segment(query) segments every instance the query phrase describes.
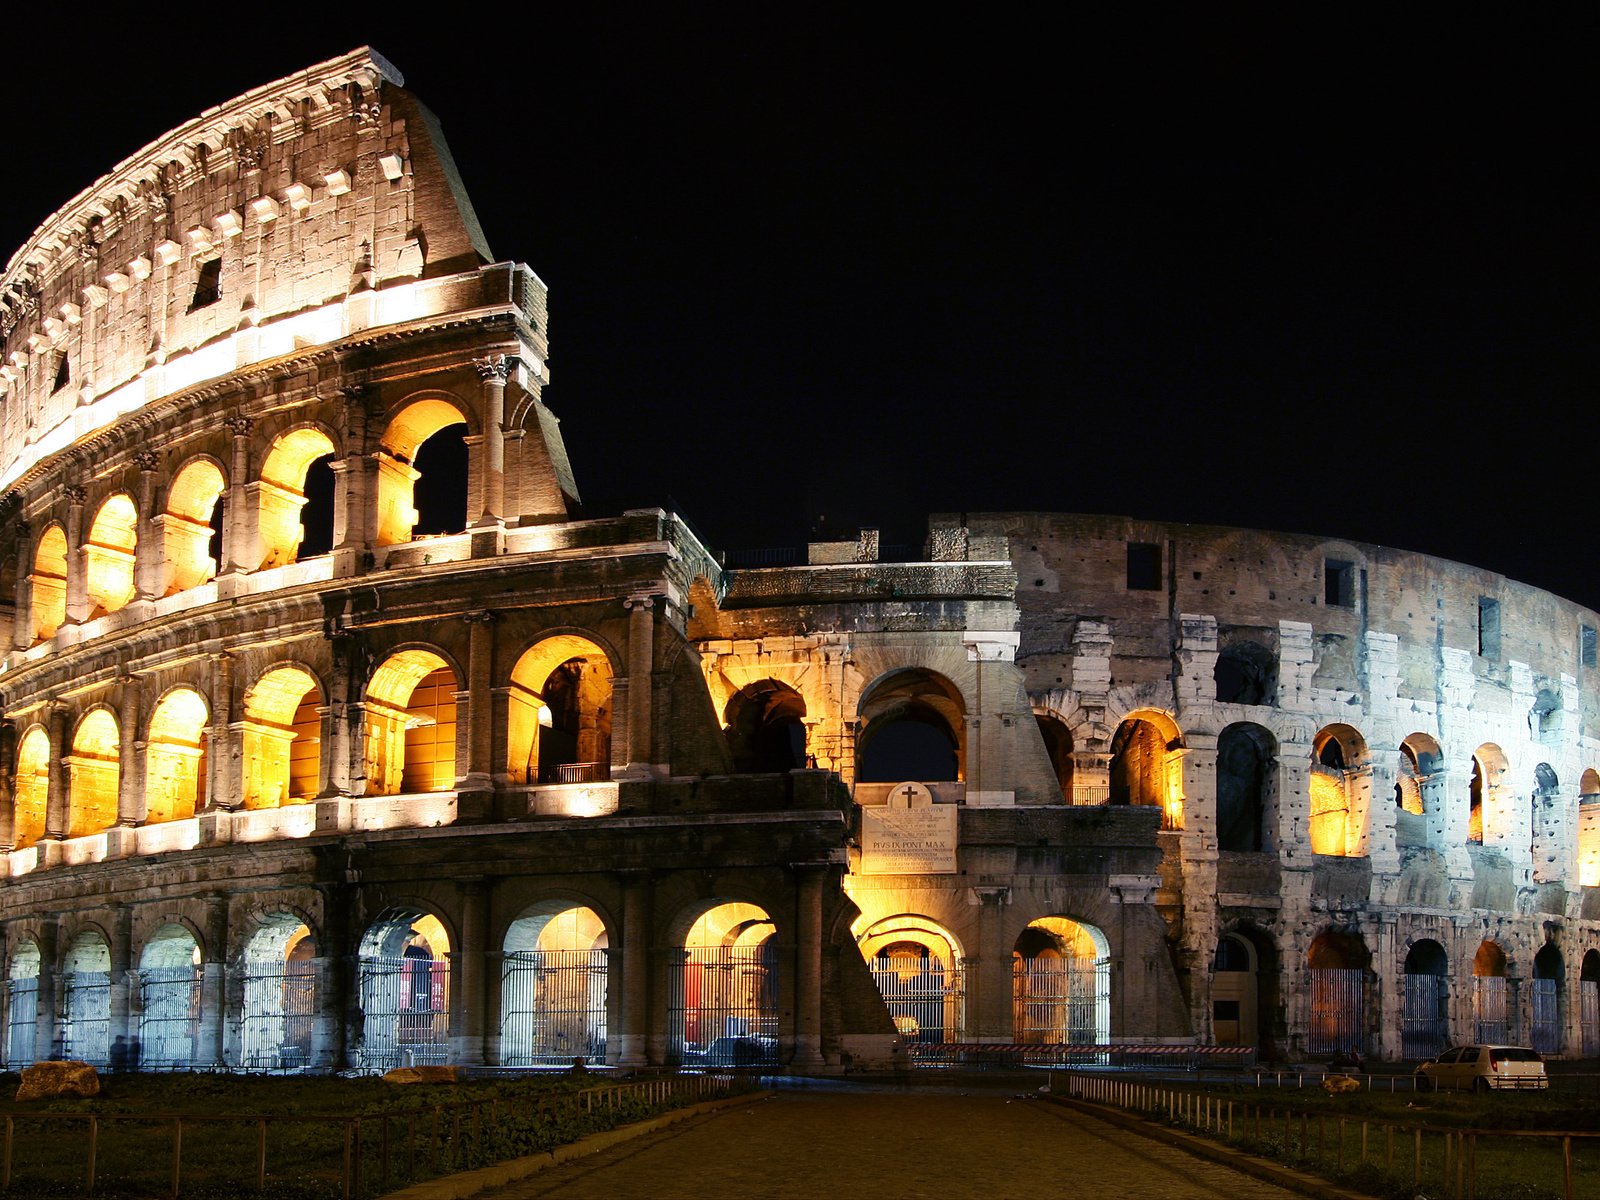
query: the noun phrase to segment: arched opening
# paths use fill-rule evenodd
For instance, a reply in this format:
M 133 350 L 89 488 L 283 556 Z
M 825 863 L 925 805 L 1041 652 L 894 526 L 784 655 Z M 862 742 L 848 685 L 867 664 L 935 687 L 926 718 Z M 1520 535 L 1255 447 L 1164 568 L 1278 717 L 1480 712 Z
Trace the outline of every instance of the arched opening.
M 1420 939 L 1408 952 L 1404 967 L 1404 992 L 1402 1016 L 1402 1053 L 1406 1059 L 1419 1060 L 1434 1057 L 1449 1044 L 1448 1011 L 1448 955 L 1440 943 L 1431 939 Z
M 1581 887 L 1600 886 L 1600 774 L 1589 768 L 1583 773 L 1578 811 L 1578 880 Z
M 1535 956 L 1532 984 L 1532 1047 L 1542 1054 L 1558 1055 L 1563 1051 L 1561 999 L 1565 989 L 1565 969 L 1563 957 L 1558 947 L 1548 942 Z
M 442 399 L 425 399 L 409 405 L 392 420 L 380 442 L 378 484 L 377 545 L 407 543 L 413 536 L 460 532 L 467 524 L 466 497 L 467 455 L 464 440 L 467 428 L 461 411 Z
M 1530 805 L 1530 831 L 1529 850 L 1535 881 L 1539 883 L 1561 879 L 1563 875 L 1561 863 L 1564 810 L 1558 776 L 1549 763 L 1540 763 L 1535 766 L 1535 786 Z
M 1583 1056 L 1587 1058 L 1600 1056 L 1600 951 L 1590 949 L 1583 957 L 1580 970 L 1580 1027 Z
M 406 649 L 390 655 L 374 673 L 367 686 L 365 698 L 365 758 L 368 795 L 409 794 L 449 790 L 456 779 L 456 675 L 440 655 L 424 649 Z
M 35 942 L 27 940 L 20 943 L 13 952 L 9 968 L 7 999 L 7 1067 L 15 1071 L 35 1061 L 38 1012 L 38 989 L 42 958 Z
M 1064 802 L 1068 804 L 1074 803 L 1073 769 L 1074 765 L 1074 745 L 1071 731 L 1066 724 L 1054 717 L 1035 713 L 1035 719 Z
M 508 772 L 513 783 L 568 783 L 609 780 L 613 710 L 613 673 L 609 657 L 594 643 L 578 635 L 562 634 L 541 640 L 520 656 L 512 671 L 508 702 Z
M 768 678 L 749 683 L 730 698 L 724 709 L 724 731 L 736 773 L 784 772 L 806 766 L 806 707 L 803 697 L 793 688 L 779 680 Z
M 310 1067 L 315 1013 L 315 942 L 308 927 L 295 915 L 280 913 L 266 917 L 245 947 L 242 966 L 241 1066 L 248 1070 L 290 1072 Z
M 331 463 L 336 448 L 326 433 L 308 426 L 281 434 L 273 442 L 262 465 L 258 487 L 257 518 L 261 560 L 258 568 L 263 570 L 290 564 L 328 551 L 332 543 L 332 503 L 311 505 L 312 498 L 333 495 Z
M 159 520 L 163 528 L 162 542 L 164 565 L 162 595 L 172 595 L 199 585 L 216 576 L 220 559 L 226 484 L 219 466 L 201 458 L 186 465 L 175 478 L 169 491 L 167 509 Z
M 139 1025 L 138 1064 L 142 1069 L 169 1070 L 191 1067 L 198 1059 L 197 1042 L 199 1036 L 201 1001 L 201 951 L 192 933 L 180 924 L 167 924 L 156 931 L 144 947 L 139 964 Z
M 1321 729 L 1313 741 L 1313 760 L 1309 777 L 1310 805 L 1309 833 L 1312 853 L 1333 856 L 1356 856 L 1364 853 L 1367 802 L 1370 774 L 1366 741 L 1358 731 L 1346 724 L 1334 724 Z
M 1183 829 L 1184 797 L 1182 766 L 1184 748 L 1180 732 L 1170 718 L 1153 710 L 1143 710 L 1122 721 L 1112 739 L 1109 784 L 1109 803 L 1160 807 L 1162 813 L 1161 828 L 1171 830 Z
M 1260 1020 L 1258 985 L 1258 968 L 1254 945 L 1245 938 L 1232 933 L 1219 938 L 1214 956 L 1211 986 L 1212 1026 L 1215 1045 L 1257 1045 Z
M 1277 659 L 1271 651 L 1254 642 L 1244 641 L 1228 645 L 1220 651 L 1214 670 L 1214 679 L 1217 702 L 1251 705 L 1267 705 L 1275 702 L 1277 687 Z
M 57 525 L 51 525 L 42 535 L 35 553 L 30 585 L 30 607 L 33 625 L 33 638 L 35 642 L 51 638 L 65 621 L 66 613 L 67 543 L 64 531 Z
M 932 1044 L 962 1041 L 965 1020 L 964 1003 L 964 968 L 958 943 L 948 930 L 933 920 L 915 915 L 902 915 L 877 922 L 858 937 L 858 942 L 900 1037 L 905 1041 Z
M 98 932 L 86 931 L 73 938 L 63 959 L 61 982 L 62 1019 L 58 1036 L 59 1050 L 52 1048 L 52 1058 L 82 1061 L 99 1067 L 109 1063 L 110 977 L 111 960 L 108 944 Z
M 685 937 L 682 970 L 672 974 L 669 1001 L 670 1058 L 682 1065 L 717 1068 L 770 1066 L 777 1064 L 779 995 L 774 923 L 764 909 L 750 903 L 731 901 L 714 904 L 695 921 Z
M 858 708 L 857 782 L 873 783 L 957 781 L 964 778 L 964 702 L 958 689 L 946 678 L 928 670 L 919 668 L 894 671 L 878 679 L 863 692 Z
M 390 909 L 365 931 L 358 948 L 358 984 L 361 1015 L 359 1044 L 352 1055 L 362 1069 L 381 1070 L 424 1064 L 442 1064 L 449 1058 L 449 938 L 439 918 L 415 909 Z
M 1394 797 L 1396 805 L 1395 824 L 1397 846 L 1442 846 L 1445 815 L 1443 761 L 1438 743 L 1425 733 L 1411 733 L 1401 744 L 1397 767 Z
M 1503 950 L 1494 941 L 1484 940 L 1475 954 L 1473 969 L 1473 1007 L 1475 1034 L 1474 1040 L 1481 1043 L 1502 1044 L 1509 1042 L 1511 1028 L 1507 961 Z
M 1013 948 L 1013 1036 L 1016 1043 L 1089 1045 L 1109 1042 L 1110 982 L 1109 944 L 1099 929 L 1065 917 L 1049 916 L 1033 920 L 1020 934 Z
M 1216 767 L 1217 807 L 1217 846 L 1222 851 L 1260 851 L 1266 843 L 1264 832 L 1266 814 L 1273 809 L 1275 739 L 1267 729 L 1253 723 L 1238 723 L 1225 728 L 1218 737 Z
M 1469 822 L 1467 842 L 1471 844 L 1500 843 L 1508 837 L 1510 820 L 1504 801 L 1503 785 L 1510 768 L 1509 761 L 1499 746 L 1486 742 L 1475 751 L 1469 789 Z
M 128 495 L 119 493 L 106 500 L 98 510 L 90 527 L 83 554 L 90 619 L 117 611 L 126 606 L 135 594 L 134 572 L 138 517 L 134 503 Z
M 1361 1055 L 1364 1051 L 1365 1023 L 1364 1019 L 1365 977 L 1371 954 L 1358 934 L 1329 931 L 1318 935 L 1309 948 L 1307 961 L 1310 986 L 1310 1017 L 1306 1043 L 1308 1053 L 1316 1055 Z
M 79 837 L 99 832 L 117 823 L 118 808 L 120 737 L 115 717 L 105 708 L 96 708 L 79 723 L 68 758 L 69 776 L 69 837 Z
M 605 1062 L 607 1027 L 607 968 L 609 939 L 603 920 L 592 908 L 551 901 L 528 909 L 509 926 L 503 943 L 500 1065 L 513 1067 L 567 1065 L 579 1060 L 591 1063 Z
M 179 689 L 164 696 L 151 715 L 146 752 L 146 822 L 151 824 L 192 818 L 203 804 L 207 742 L 206 725 L 209 715 L 205 700 L 194 690 Z
M 281 666 L 264 673 L 245 695 L 242 737 L 242 802 L 246 809 L 269 808 L 312 800 L 318 794 L 321 738 L 320 689 L 316 678 L 299 666 Z
M 13 792 L 14 812 L 13 848 L 22 849 L 35 845 L 45 832 L 48 800 L 50 747 L 47 732 L 36 724 L 26 732 L 19 743 Z

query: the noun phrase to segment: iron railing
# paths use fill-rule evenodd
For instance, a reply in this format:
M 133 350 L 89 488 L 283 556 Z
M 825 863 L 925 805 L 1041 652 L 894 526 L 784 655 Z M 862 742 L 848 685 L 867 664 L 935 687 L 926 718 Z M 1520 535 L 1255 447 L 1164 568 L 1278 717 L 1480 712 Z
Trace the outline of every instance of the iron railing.
M 353 1056 L 362 1070 L 387 1070 L 395 1067 L 445 1063 L 449 1052 L 448 962 L 414 957 L 393 958 L 363 955 L 359 961 L 359 989 L 362 1017 L 362 1039 Z
M 1404 996 L 1402 1016 L 1402 1055 L 1408 1059 L 1424 1059 L 1434 1057 L 1447 1047 L 1449 1041 L 1448 1018 L 1448 981 L 1445 976 L 1428 974 L 1406 974 L 1404 978 Z
M 63 1057 L 96 1065 L 106 1065 L 109 1059 L 110 983 L 109 972 L 71 972 L 62 975 L 63 1014 L 59 1033 Z
M 144 968 L 138 972 L 139 990 L 139 1066 L 144 1069 L 169 1070 L 191 1066 L 196 1061 L 201 1003 L 201 971 L 195 966 Z
M 1106 1041 L 1109 1031 L 1110 971 L 1108 958 L 1014 958 L 1013 963 L 1013 1036 L 1017 1043 L 1096 1043 Z
M 965 972 L 959 964 L 948 967 L 937 960 L 919 960 L 900 966 L 891 958 L 879 958 L 872 963 L 872 974 L 901 1038 L 912 1043 L 940 1043 L 961 1041 L 965 1024 L 964 999 Z
M 686 950 L 680 969 L 670 973 L 669 1000 L 670 1060 L 688 1066 L 715 1068 L 775 1065 L 777 1061 L 778 1009 L 778 975 L 774 950 L 770 942 L 754 948 L 694 948 Z
M 1540 1053 L 1553 1055 L 1560 1054 L 1562 1049 L 1562 1036 L 1560 1010 L 1560 983 L 1557 979 L 1535 978 L 1532 982 L 1532 1012 L 1531 1047 Z
M 1475 976 L 1473 982 L 1473 1007 L 1475 1038 L 1478 1043 L 1503 1044 L 1510 1041 L 1511 1024 L 1509 1018 L 1508 979 L 1497 976 Z
M 1364 1011 L 1364 972 L 1358 968 L 1309 968 L 1311 1010 L 1306 1042 L 1307 1052 L 1316 1055 L 1362 1053 L 1365 1030 Z
M 253 1071 L 292 1071 L 306 1068 L 310 1062 L 315 1011 L 315 968 L 307 962 L 247 961 L 242 978 L 241 1067 Z
M 7 1063 L 13 1069 L 35 1062 L 38 1007 L 38 977 L 10 979 L 8 991 L 7 1038 Z
M 606 1055 L 607 955 L 604 949 L 555 951 L 518 951 L 505 954 L 502 965 L 501 1065 L 514 1067 L 571 1063 L 574 1058 L 603 1063 Z

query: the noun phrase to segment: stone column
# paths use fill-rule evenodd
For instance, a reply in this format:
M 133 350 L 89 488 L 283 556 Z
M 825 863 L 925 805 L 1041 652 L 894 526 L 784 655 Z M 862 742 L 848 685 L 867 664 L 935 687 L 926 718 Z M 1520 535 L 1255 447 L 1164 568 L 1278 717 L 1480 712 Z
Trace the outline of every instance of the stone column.
M 979 955 L 967 958 L 968 1022 L 973 1041 L 1010 1041 L 1013 1037 L 1010 998 L 1010 947 L 1005 944 L 1005 907 L 1011 903 L 1011 888 L 1002 886 L 986 886 L 973 889 L 981 908 L 979 926 Z
M 88 599 L 86 559 L 84 541 L 84 508 L 87 497 L 86 488 L 70 484 L 62 490 L 70 502 L 66 531 L 67 544 L 66 567 L 67 568 L 65 624 L 80 624 L 88 619 L 90 608 Z
M 70 798 L 68 794 L 68 768 L 67 757 L 70 752 L 71 712 L 65 704 L 57 703 L 51 708 L 48 726 L 50 740 L 45 840 L 60 841 L 66 837 L 70 822 Z
M 132 995 L 139 985 L 132 958 L 132 907 L 126 904 L 114 904 L 110 927 L 109 951 L 110 961 L 108 1047 L 114 1046 L 120 1036 L 127 1047 L 131 1046 L 138 1034 L 138 1022 L 131 1003 Z M 110 1061 L 114 1063 L 132 1063 L 127 1054 L 112 1053 Z
M 16 735 L 15 722 L 9 719 L 0 718 L 0 852 L 8 851 L 15 846 L 14 776 L 16 767 Z M 3 864 L 0 864 L 0 878 L 4 875 Z
M 467 687 L 458 694 L 458 722 L 462 720 L 460 705 L 464 700 L 466 707 L 465 720 L 468 730 L 468 753 L 465 771 L 456 784 L 458 790 L 489 791 L 493 784 L 493 742 L 494 738 L 493 689 L 494 627 L 497 613 L 486 610 L 465 614 L 462 619 L 468 623 L 470 635 Z
M 117 825 L 130 828 L 144 822 L 146 815 L 145 779 L 139 769 L 143 762 L 147 742 L 139 740 L 142 704 L 141 685 L 137 676 L 129 674 L 122 677 L 119 731 L 119 788 Z
M 210 778 L 204 810 L 208 812 L 237 809 L 242 802 L 240 769 L 242 749 L 232 727 L 233 657 L 225 650 L 212 654 L 211 716 L 212 720 L 209 731 Z
M 197 1065 L 225 1066 L 224 1043 L 226 1026 L 225 985 L 225 970 L 228 948 L 228 896 L 220 893 L 210 893 L 205 898 L 205 923 L 203 932 L 206 944 L 203 952 L 199 1038 L 196 1053 Z
M 33 548 L 31 541 L 31 529 L 27 523 L 18 521 L 14 525 L 17 535 L 17 569 L 18 585 L 14 618 L 12 644 L 17 649 L 26 649 L 32 645 L 34 638 L 33 605 L 33 581 L 34 575 Z
M 327 634 L 332 650 L 332 670 L 329 676 L 327 702 L 323 709 L 320 773 L 323 785 L 318 800 L 350 796 L 351 792 L 351 726 L 350 701 L 353 693 L 351 680 L 352 660 L 358 657 L 355 636 L 342 629 L 331 629 Z
M 658 596 L 638 592 L 623 602 L 629 613 L 628 678 L 628 764 L 625 770 L 628 776 L 636 778 L 652 777 L 653 657 L 653 608 Z
M 139 528 L 135 546 L 134 578 L 135 584 L 135 600 L 150 601 L 161 597 L 161 569 L 164 559 L 164 524 L 156 520 L 153 508 L 156 485 L 156 473 L 161 458 L 155 451 L 137 451 L 133 457 L 140 470 L 138 514 L 142 524 Z M 157 536 L 150 536 L 152 532 L 157 532 Z
M 367 404 L 368 388 L 359 384 L 347 384 L 340 389 L 345 401 L 342 433 L 344 458 L 330 464 L 335 474 L 334 547 L 334 576 L 343 578 L 361 573 L 362 560 L 374 542 L 377 461 L 366 453 L 369 412 Z
M 40 957 L 40 970 L 36 1000 L 37 1010 L 35 1044 L 35 1060 L 51 1058 L 55 1044 L 58 983 L 60 974 L 58 918 L 52 914 L 44 914 L 39 921 L 37 941 Z
M 347 1068 L 348 1020 L 354 1009 L 348 928 L 350 908 L 353 902 L 353 889 L 349 884 L 322 885 L 322 928 L 316 932 L 318 957 L 314 961 L 314 994 L 315 1014 L 312 1037 L 311 1066 L 320 1071 L 337 1071 Z
M 623 927 L 622 931 L 620 1033 L 614 1040 L 616 1046 L 615 1065 L 622 1067 L 642 1067 L 648 1065 L 650 972 L 651 881 L 647 871 L 627 871 L 623 876 Z
M 473 362 L 482 381 L 483 401 L 482 445 L 479 456 L 480 472 L 481 514 L 476 523 L 480 527 L 500 523 L 505 518 L 504 421 L 504 396 L 510 365 L 504 354 L 494 354 Z
M 249 442 L 253 421 L 244 417 L 233 417 L 223 421 L 232 433 L 232 453 L 226 505 L 226 525 L 221 553 L 224 564 L 221 574 L 248 572 L 259 566 L 259 554 L 254 548 L 256 516 L 247 503 L 249 466 Z
M 825 864 L 797 864 L 794 869 L 796 874 L 796 978 L 795 1001 L 795 1051 L 792 1063 L 797 1068 L 819 1068 L 823 1063 L 821 1048 L 822 1020 L 822 897 L 827 868 Z
M 485 1060 L 487 993 L 485 953 L 488 934 L 490 890 L 486 881 L 480 877 L 461 879 L 457 884 L 462 900 L 461 943 L 459 949 L 453 954 L 451 1031 L 452 1061 L 464 1065 L 482 1065 Z

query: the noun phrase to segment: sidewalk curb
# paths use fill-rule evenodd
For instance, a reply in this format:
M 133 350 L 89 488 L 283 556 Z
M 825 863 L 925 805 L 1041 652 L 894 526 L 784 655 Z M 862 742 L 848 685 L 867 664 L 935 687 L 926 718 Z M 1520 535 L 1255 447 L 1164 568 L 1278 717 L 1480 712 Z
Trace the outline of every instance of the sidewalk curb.
M 772 1097 L 771 1091 L 759 1091 L 743 1095 L 703 1102 L 638 1122 L 595 1133 L 545 1152 L 422 1182 L 383 1195 L 379 1200 L 464 1200 L 490 1188 L 505 1186 L 572 1160 L 600 1152 L 694 1117 L 712 1114 Z
M 1158 1125 L 1141 1117 L 1103 1106 L 1062 1096 L 1050 1095 L 1040 1099 L 1096 1118 L 1142 1136 L 1174 1146 L 1194 1155 L 1212 1160 L 1269 1183 L 1322 1200 L 1374 1200 L 1370 1194 L 1353 1190 L 1323 1179 L 1220 1144 L 1199 1135 Z

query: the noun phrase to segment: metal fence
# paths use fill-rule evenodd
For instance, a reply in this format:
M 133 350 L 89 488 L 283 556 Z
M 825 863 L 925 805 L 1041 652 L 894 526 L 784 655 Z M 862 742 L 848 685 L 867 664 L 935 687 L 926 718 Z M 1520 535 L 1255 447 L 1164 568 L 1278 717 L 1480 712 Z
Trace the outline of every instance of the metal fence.
M 1448 980 L 1446 976 L 1427 974 L 1408 974 L 1404 976 L 1405 989 L 1402 1018 L 1402 1055 L 1408 1059 L 1422 1059 L 1434 1057 L 1447 1047 L 1449 1041 L 1448 1018 Z
M 1109 1030 L 1109 959 L 1020 957 L 1013 959 L 1013 1037 L 1019 1044 L 1094 1043 L 1106 1041 Z
M 63 1055 L 67 1058 L 97 1065 L 105 1065 L 109 1059 L 110 981 L 109 972 L 71 972 L 61 977 L 63 999 L 60 1038 Z
M 38 1006 L 38 977 L 13 979 L 9 981 L 8 998 L 7 1063 L 14 1068 L 32 1063 L 36 1058 L 36 1041 Z
M 310 1062 L 315 1011 L 315 967 L 306 962 L 247 961 L 242 979 L 241 1066 L 251 1071 L 292 1071 L 306 1068 Z
M 1363 1052 L 1364 1032 L 1364 971 L 1358 968 L 1309 968 L 1311 1010 L 1306 1042 L 1307 1052 L 1316 1055 Z
M 1557 979 L 1535 978 L 1532 982 L 1532 1013 L 1531 1046 L 1542 1054 L 1559 1054 L 1562 1049 L 1562 1035 L 1560 1013 L 1560 983 Z
M 770 941 L 754 948 L 694 948 L 685 951 L 681 969 L 672 973 L 669 998 L 669 1023 L 672 1058 L 683 1065 L 714 1067 L 774 1065 L 777 1061 L 778 1011 L 778 976 L 775 953 Z
M 607 953 L 604 949 L 552 951 L 518 951 L 505 954 L 502 966 L 501 1062 L 508 1067 L 565 1064 L 580 1056 L 592 1063 L 606 1060 Z
M 1580 982 L 1580 1021 L 1582 1052 L 1585 1057 L 1600 1056 L 1600 982 L 1585 980 Z
M 948 968 L 936 959 L 918 959 L 899 965 L 890 959 L 877 959 L 872 964 L 872 975 L 901 1037 L 912 1043 L 940 1043 L 961 1041 L 964 1027 L 964 969 L 958 964 Z
M 201 970 L 194 966 L 144 968 L 139 971 L 139 1065 L 145 1069 L 176 1069 L 190 1066 L 195 1062 L 201 1003 Z
M 1476 1042 L 1501 1045 L 1510 1041 L 1510 1028 L 1508 994 L 1508 981 L 1505 977 L 1491 976 L 1475 976 L 1473 982 L 1473 1011 Z
M 387 1070 L 395 1067 L 445 1063 L 449 1050 L 448 963 L 424 958 L 363 956 L 359 961 L 359 986 L 362 1014 L 362 1041 L 354 1056 L 362 1070 Z

